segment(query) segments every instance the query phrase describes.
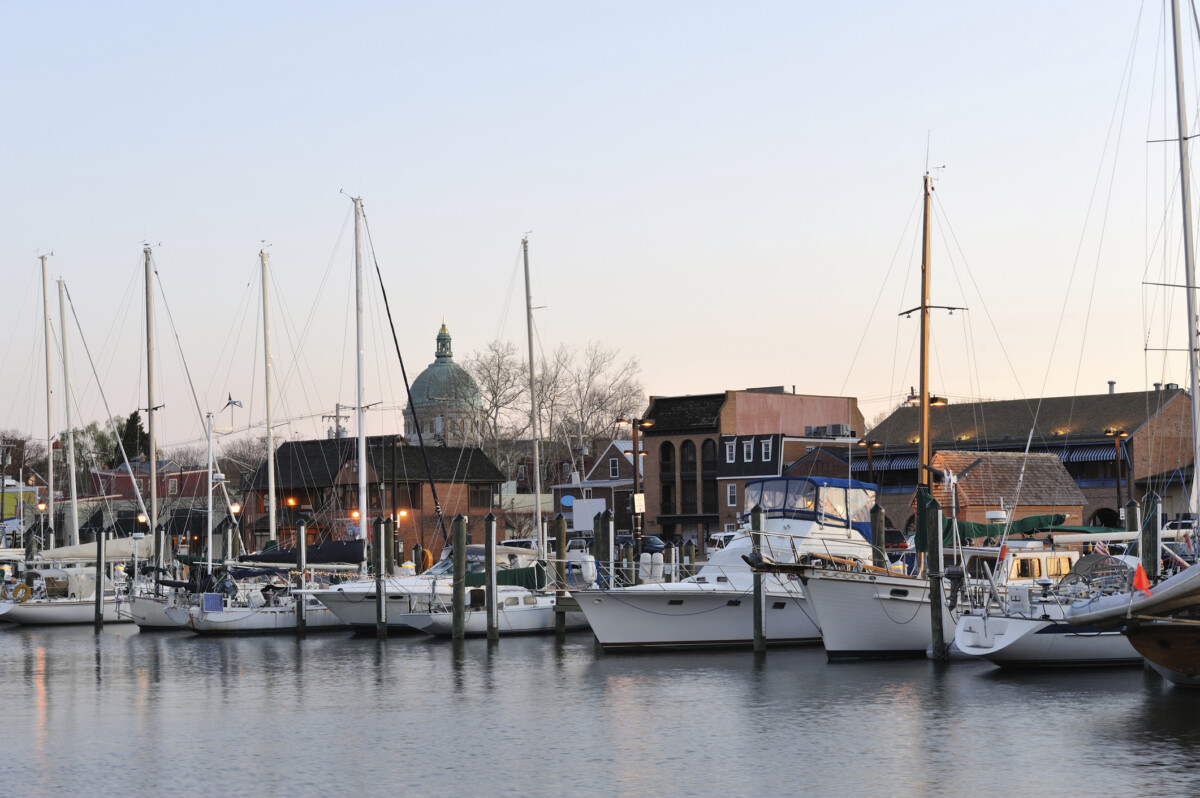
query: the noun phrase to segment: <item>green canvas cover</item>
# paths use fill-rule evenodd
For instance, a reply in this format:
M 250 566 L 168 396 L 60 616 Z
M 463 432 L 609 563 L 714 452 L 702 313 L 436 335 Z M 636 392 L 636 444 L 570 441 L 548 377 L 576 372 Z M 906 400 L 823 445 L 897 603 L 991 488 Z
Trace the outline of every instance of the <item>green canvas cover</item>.
M 1047 530 L 1061 526 L 1065 521 L 1067 516 L 1060 514 L 1044 514 L 1031 516 L 1014 521 L 1009 529 L 1009 537 Z M 991 537 L 996 538 L 1003 533 L 1004 524 L 988 524 L 958 521 L 959 536 L 962 540 Z M 953 519 L 945 518 L 943 528 L 943 541 L 948 544 L 953 542 Z
M 542 590 L 547 584 L 546 565 L 539 561 L 535 566 L 525 568 L 497 569 L 497 584 L 522 587 L 531 590 Z M 477 587 L 482 587 L 486 585 L 486 572 L 466 574 L 465 583 L 466 588 Z

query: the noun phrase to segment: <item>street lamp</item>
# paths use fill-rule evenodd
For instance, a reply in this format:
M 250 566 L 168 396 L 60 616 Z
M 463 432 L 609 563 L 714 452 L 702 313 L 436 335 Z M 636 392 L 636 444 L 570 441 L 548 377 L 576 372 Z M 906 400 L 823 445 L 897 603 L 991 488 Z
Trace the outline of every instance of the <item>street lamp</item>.
M 1123 429 L 1111 428 L 1105 429 L 1105 435 L 1114 439 L 1114 455 L 1117 498 L 1117 508 L 1118 514 L 1123 511 L 1121 485 L 1121 453 L 1122 439 L 1127 438 L 1130 434 Z
M 641 457 L 645 455 L 641 450 L 639 438 L 640 430 L 654 426 L 654 420 L 638 418 L 630 419 L 621 418 L 616 420 L 616 424 L 629 424 L 632 429 L 632 459 L 634 470 L 634 490 L 631 502 L 632 523 L 635 546 L 640 554 L 641 540 L 640 516 L 644 511 L 644 496 L 641 490 Z
M 860 439 L 857 443 L 858 446 L 865 447 L 868 461 L 869 477 L 871 483 L 875 483 L 872 456 L 872 449 L 882 446 L 882 443 L 876 440 Z

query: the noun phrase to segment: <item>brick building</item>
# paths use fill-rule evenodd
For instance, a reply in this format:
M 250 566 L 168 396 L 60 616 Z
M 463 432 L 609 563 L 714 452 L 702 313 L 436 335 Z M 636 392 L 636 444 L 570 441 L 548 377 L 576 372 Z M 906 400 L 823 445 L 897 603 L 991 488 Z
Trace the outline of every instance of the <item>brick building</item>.
M 409 552 L 416 542 L 438 553 L 444 545 L 436 511 L 437 502 L 442 506 L 447 535 L 454 515 L 462 514 L 468 518 L 468 531 L 476 541 L 482 541 L 482 519 L 489 513 L 495 513 L 502 528 L 503 520 L 497 499 L 504 476 L 478 448 L 430 446 L 425 449 L 433 479 L 431 487 L 421 449 L 407 445 L 401 435 L 370 436 L 367 441 L 367 489 L 369 518 L 398 516 L 397 537 Z M 355 537 L 358 525 L 358 464 L 356 439 L 337 438 L 286 442 L 276 451 L 276 527 L 281 548 L 294 545 L 297 525 L 301 518 L 306 519 L 309 543 Z M 243 541 L 250 550 L 260 549 L 269 537 L 267 506 L 267 470 L 264 462 L 251 477 L 243 500 Z
M 935 476 L 930 487 L 931 493 L 948 517 L 952 514 L 962 522 L 989 523 L 987 513 L 993 511 L 1008 511 L 1012 520 L 1043 514 L 1064 514 L 1068 524 L 1079 525 L 1086 499 L 1060 459 L 1054 454 L 1032 454 L 1027 457 L 1022 453 L 1005 452 L 943 451 L 933 455 L 931 465 L 938 472 L 954 474 L 954 482 Z
M 822 445 L 832 446 L 837 439 L 848 449 L 864 423 L 855 398 L 793 394 L 778 387 L 679 397 L 652 397 L 645 418 L 653 424 L 641 431 L 644 454 L 645 532 L 669 539 L 705 541 L 712 532 L 734 527 L 738 522 L 746 481 L 782 474 L 785 468 Z
M 1140 502 L 1149 491 L 1164 497 L 1163 510 L 1169 516 L 1187 511 L 1181 500 L 1192 464 L 1191 397 L 1173 384 L 1152 391 L 956 404 L 930 408 L 931 440 L 933 452 L 1023 452 L 1029 439 L 1031 453 L 1056 455 L 1081 492 L 1085 502 L 1076 523 L 1122 527 L 1121 509 L 1131 496 Z M 919 407 L 906 406 L 899 408 L 862 438 L 871 452 L 871 460 L 857 459 L 851 467 L 857 477 L 880 484 L 880 503 L 886 508 L 891 526 L 908 527 L 912 522 L 911 497 L 917 483 L 917 445 L 919 441 Z

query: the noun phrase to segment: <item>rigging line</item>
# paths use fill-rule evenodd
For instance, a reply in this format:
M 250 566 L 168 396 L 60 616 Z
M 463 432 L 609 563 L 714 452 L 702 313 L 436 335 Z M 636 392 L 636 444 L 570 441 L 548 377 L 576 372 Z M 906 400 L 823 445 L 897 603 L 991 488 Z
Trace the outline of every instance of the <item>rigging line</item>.
M 873 304 L 867 315 L 867 322 L 863 327 L 863 332 L 855 349 L 847 368 L 845 377 L 837 395 L 844 395 L 858 356 L 862 349 L 867 337 L 870 325 L 869 320 L 874 317 L 882 299 L 888 282 L 894 268 L 904 240 L 907 234 L 920 199 L 914 200 L 914 202 L 882 281 Z
M 889 388 L 895 388 L 899 349 L 901 325 L 904 317 L 897 315 L 894 322 L 895 330 L 892 337 L 893 349 L 891 371 L 888 384 Z M 900 292 L 902 304 L 913 270 L 913 265 L 917 244 L 920 237 L 914 231 L 907 267 L 904 271 L 904 279 Z M 905 361 L 904 375 L 908 374 L 907 364 L 911 363 L 913 348 L 916 342 L 915 336 L 910 345 L 909 354 Z M 922 201 L 924 193 L 920 193 L 914 203 Z M 904 396 L 909 395 L 900 390 L 897 395 Z
M 84 351 L 87 357 L 95 379 L 99 382 L 99 378 L 95 365 L 83 334 L 81 325 L 78 318 L 69 289 L 64 282 L 64 291 L 71 309 L 71 313 L 76 325 Z M 125 464 L 132 474 L 132 469 L 119 432 L 117 428 L 102 389 L 100 395 L 104 403 L 110 425 Z M 142 513 L 148 516 L 148 512 L 143 501 L 138 481 L 135 479 L 131 481 L 137 503 Z
M 513 297 L 521 270 L 522 258 L 522 248 L 519 244 L 510 274 L 509 286 L 502 306 L 500 318 L 493 339 L 498 340 L 502 336 L 513 301 Z
M 393 318 L 384 283 L 375 252 L 366 213 L 362 211 L 364 227 L 368 239 L 371 243 L 372 258 L 380 288 L 396 353 L 399 361 L 409 405 L 412 411 L 418 442 L 425 465 L 440 530 L 445 544 L 449 544 L 449 537 L 446 530 L 444 516 L 426 449 L 416 406 L 411 393 L 411 388 L 395 331 Z
M 152 269 L 157 280 L 159 292 L 177 350 L 179 354 L 187 384 L 197 412 L 198 419 L 203 423 L 204 415 L 200 405 L 183 350 L 182 345 L 165 292 L 162 279 L 158 273 L 152 254 L 151 259 Z

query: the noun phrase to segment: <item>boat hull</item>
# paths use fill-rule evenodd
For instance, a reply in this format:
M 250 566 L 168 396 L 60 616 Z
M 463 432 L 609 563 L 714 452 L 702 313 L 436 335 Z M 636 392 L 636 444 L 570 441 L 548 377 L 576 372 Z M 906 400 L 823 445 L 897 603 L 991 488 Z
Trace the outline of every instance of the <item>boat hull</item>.
M 341 590 L 333 589 L 311 593 L 322 605 L 340 619 L 341 623 L 356 629 L 375 629 L 377 608 L 376 603 L 376 595 L 373 590 L 369 593 L 361 590 Z M 411 627 L 401 621 L 403 615 L 412 611 L 414 600 L 420 596 L 428 600 L 430 587 L 426 584 L 420 594 L 402 589 L 387 589 L 387 625 L 389 629 L 414 631 Z M 450 592 L 448 588 L 439 593 L 449 596 Z
M 296 607 L 292 606 L 278 607 L 228 607 L 219 612 L 207 612 L 196 605 L 185 609 L 172 607 L 165 610 L 166 614 L 177 626 L 204 635 L 294 633 L 297 629 Z M 307 631 L 345 628 L 345 624 L 327 608 L 311 600 L 305 608 L 305 627 Z
M 1200 624 L 1181 624 L 1168 622 L 1148 623 L 1125 629 L 1125 634 L 1133 647 L 1153 669 L 1173 684 L 1189 687 L 1200 687 Z
M 556 631 L 556 599 L 552 596 L 537 596 L 535 604 L 519 604 L 515 606 L 499 608 L 497 614 L 499 633 L 505 635 L 534 634 L 544 634 Z M 407 613 L 400 616 L 400 622 L 418 631 L 437 636 L 450 636 L 453 632 L 453 613 L 446 611 Z M 464 634 L 471 636 L 481 636 L 487 634 L 487 615 L 483 609 L 464 611 Z M 567 631 L 587 628 L 587 621 L 582 613 L 567 612 L 565 627 Z
M 1033 618 L 971 614 L 960 618 L 956 635 L 957 646 L 965 654 L 982 658 L 1004 667 L 1061 667 L 1141 664 L 1141 658 L 1128 639 L 1118 630 L 1101 630 L 1097 628 L 1072 626 L 1061 619 Z
M 754 604 L 752 591 L 709 588 L 692 582 L 624 589 L 574 591 L 575 596 L 600 645 L 606 649 L 743 647 L 753 645 Z M 764 589 L 764 634 L 768 644 L 819 644 L 821 636 L 812 611 L 797 582 L 795 589 Z
M 828 658 L 832 661 L 866 659 L 908 658 L 925 657 L 931 646 L 931 607 L 928 582 L 917 578 L 860 572 L 813 570 L 805 579 L 804 589 L 815 612 Z M 943 633 L 947 642 L 954 640 L 955 621 L 953 615 L 943 607 Z
M 95 622 L 95 602 L 91 600 L 66 600 L 52 599 L 40 601 L 33 600 L 20 603 L 8 602 L 0 602 L 0 620 L 26 625 L 57 625 L 86 624 Z M 119 612 L 117 599 L 106 599 L 103 603 L 103 619 L 105 623 L 129 622 L 131 619 L 125 614 Z

